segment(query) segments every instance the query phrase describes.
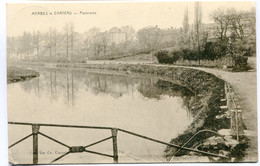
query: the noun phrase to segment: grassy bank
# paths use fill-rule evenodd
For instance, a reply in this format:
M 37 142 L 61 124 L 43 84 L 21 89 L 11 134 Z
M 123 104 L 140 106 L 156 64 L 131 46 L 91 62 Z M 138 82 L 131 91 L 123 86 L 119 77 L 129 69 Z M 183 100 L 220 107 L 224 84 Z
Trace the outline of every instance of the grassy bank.
M 31 79 L 31 78 L 39 76 L 39 73 L 30 69 L 26 68 L 19 67 L 13 66 L 8 66 L 7 69 L 7 83 L 10 84 L 8 83 L 13 83 L 26 80 Z

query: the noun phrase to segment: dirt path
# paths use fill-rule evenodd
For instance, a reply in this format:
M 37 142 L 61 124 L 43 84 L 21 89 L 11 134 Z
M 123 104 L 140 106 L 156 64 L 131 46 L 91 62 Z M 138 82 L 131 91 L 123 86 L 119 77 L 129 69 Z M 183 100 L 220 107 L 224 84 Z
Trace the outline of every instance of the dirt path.
M 197 68 L 197 67 L 193 69 L 198 69 L 206 72 L 211 73 L 224 80 L 229 83 L 234 89 L 239 99 L 239 103 L 243 110 L 243 116 L 249 130 L 256 131 L 257 131 L 257 81 L 256 72 L 242 72 L 236 73 L 213 69 L 203 68 Z

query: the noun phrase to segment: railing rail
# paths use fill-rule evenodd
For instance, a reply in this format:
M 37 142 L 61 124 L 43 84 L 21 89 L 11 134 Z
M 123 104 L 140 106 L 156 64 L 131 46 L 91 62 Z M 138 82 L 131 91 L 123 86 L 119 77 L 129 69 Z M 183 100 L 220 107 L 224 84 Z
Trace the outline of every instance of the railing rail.
M 27 125 L 31 126 L 32 125 L 36 125 L 34 124 L 41 126 L 56 127 L 61 127 L 76 128 L 81 128 L 96 129 L 105 129 L 110 130 L 115 128 L 111 127 L 107 127 L 93 126 L 89 126 L 73 125 L 68 125 L 54 124 L 50 124 L 36 123 L 32 123 L 16 122 L 8 122 L 8 124 L 21 125 Z
M 218 157 L 222 158 L 229 159 L 229 157 L 221 155 L 203 151 L 173 144 L 172 144 L 165 142 L 149 137 L 139 134 L 126 130 L 118 128 L 109 127 L 91 126 L 68 125 L 54 124 L 30 123 L 14 122 L 8 122 L 8 124 L 17 125 L 25 125 L 32 126 L 32 133 L 19 140 L 8 147 L 9 149 L 25 140 L 31 136 L 33 136 L 33 164 L 38 164 L 38 135 L 40 135 L 68 148 L 69 151 L 55 159 L 50 163 L 53 163 L 59 160 L 67 155 L 71 153 L 81 153 L 85 152 L 103 156 L 110 157 L 114 159 L 114 163 L 118 163 L 118 155 L 117 136 L 119 131 L 131 135 L 154 142 L 172 147 L 192 152 L 194 152 L 209 156 Z M 111 136 L 100 140 L 85 146 L 70 146 L 62 142 L 43 133 L 39 131 L 41 127 L 64 127 L 75 128 L 96 129 L 111 130 Z M 113 155 L 87 150 L 90 147 L 105 141 L 110 140 L 108 139 L 112 139 L 113 151 Z

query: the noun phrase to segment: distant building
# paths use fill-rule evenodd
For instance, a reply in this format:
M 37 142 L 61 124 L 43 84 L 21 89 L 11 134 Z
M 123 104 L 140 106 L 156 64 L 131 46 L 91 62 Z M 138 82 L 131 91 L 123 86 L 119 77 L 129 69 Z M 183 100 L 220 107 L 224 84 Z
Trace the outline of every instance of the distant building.
M 106 32 L 107 38 L 108 36 L 109 45 L 114 45 L 112 44 L 118 45 L 116 44 L 124 43 L 126 40 L 126 33 L 121 30 L 120 28 L 114 27 L 112 28 L 108 31 Z
M 174 28 L 170 27 L 172 28 L 165 29 L 161 29 L 160 32 L 161 37 L 162 35 L 161 42 L 164 43 L 170 43 L 174 45 L 174 44 L 178 44 L 180 40 L 181 36 L 181 32 L 180 34 L 181 29 Z

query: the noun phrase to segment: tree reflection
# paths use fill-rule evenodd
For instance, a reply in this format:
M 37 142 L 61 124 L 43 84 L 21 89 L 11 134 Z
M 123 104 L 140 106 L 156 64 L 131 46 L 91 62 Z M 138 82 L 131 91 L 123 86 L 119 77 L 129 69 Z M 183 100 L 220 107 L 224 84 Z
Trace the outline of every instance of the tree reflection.
M 191 112 L 189 111 L 192 103 L 195 98 L 194 94 L 191 91 L 184 87 L 173 83 L 168 81 L 166 81 L 159 79 L 155 79 L 151 78 L 148 80 L 143 80 L 140 84 L 138 88 L 138 91 L 145 97 L 149 98 L 153 98 L 159 100 L 164 96 L 169 96 L 173 97 L 177 96 L 182 98 L 184 107 L 188 108 L 188 110 L 187 112 L 189 117 Z
M 189 90 L 181 86 L 174 84 L 170 82 L 161 80 L 155 77 L 144 77 L 140 78 L 136 77 L 131 77 L 124 75 L 114 74 L 110 74 L 99 72 L 92 72 L 84 70 L 72 70 L 68 69 L 64 70 L 60 69 L 39 69 L 40 74 L 41 76 L 29 81 L 21 83 L 21 85 L 25 91 L 29 92 L 32 88 L 36 89 L 34 91 L 38 96 L 45 95 L 50 96 L 51 101 L 63 98 L 65 103 L 73 105 L 77 104 L 77 98 L 79 92 L 82 93 L 86 92 L 95 95 L 105 94 L 117 98 L 121 97 L 125 94 L 131 96 L 133 101 L 135 92 L 141 93 L 145 97 L 149 98 L 153 98 L 159 100 L 164 96 L 178 96 L 183 98 L 184 102 L 188 105 L 188 100 L 190 100 L 193 95 Z
M 160 100 L 162 96 L 166 95 L 174 97 L 175 96 L 181 96 L 179 97 L 190 96 L 194 94 L 191 91 L 184 87 L 170 82 L 169 81 L 165 81 L 160 79 L 155 79 L 151 78 L 148 80 L 144 80 L 141 82 L 139 87 L 138 90 L 142 95 L 148 98 L 154 98 Z

